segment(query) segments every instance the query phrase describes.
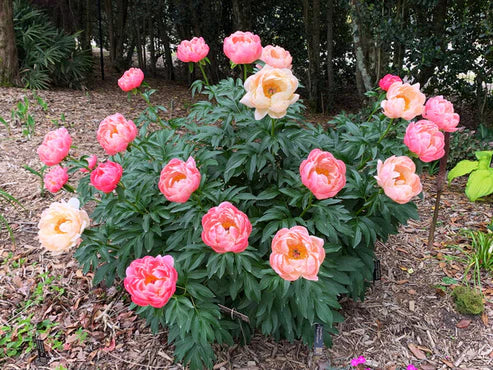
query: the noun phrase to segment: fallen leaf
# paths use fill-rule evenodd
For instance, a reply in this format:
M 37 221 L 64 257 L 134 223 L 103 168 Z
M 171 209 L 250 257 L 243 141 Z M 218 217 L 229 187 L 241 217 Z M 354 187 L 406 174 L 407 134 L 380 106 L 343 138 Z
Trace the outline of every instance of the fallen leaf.
M 397 281 L 398 286 L 399 285 L 402 285 L 407 283 L 410 281 L 408 280 L 401 280 Z
M 409 342 L 408 347 L 409 349 L 417 359 L 424 360 L 426 359 L 426 357 L 425 353 L 418 348 L 414 344 L 410 343 Z
M 111 340 L 110 344 L 106 347 L 103 348 L 103 351 L 108 352 L 113 351 L 115 348 L 115 340 L 114 336 Z
M 409 253 L 407 250 L 401 248 L 396 248 L 396 250 L 406 254 L 410 254 Z
M 487 312 L 483 312 L 481 318 L 485 326 L 488 327 L 488 317 L 486 313 Z
M 414 295 L 416 294 L 416 291 L 413 289 L 409 289 L 408 292 L 409 294 Z
M 466 328 L 470 325 L 471 321 L 472 320 L 463 319 L 459 321 L 456 325 L 457 328 Z
M 453 369 L 454 368 L 454 364 L 449 361 L 442 359 L 441 361 L 446 365 L 449 367 Z
M 426 347 L 420 345 L 416 345 L 416 347 L 425 352 L 427 352 L 431 354 L 432 352 L 432 350 Z

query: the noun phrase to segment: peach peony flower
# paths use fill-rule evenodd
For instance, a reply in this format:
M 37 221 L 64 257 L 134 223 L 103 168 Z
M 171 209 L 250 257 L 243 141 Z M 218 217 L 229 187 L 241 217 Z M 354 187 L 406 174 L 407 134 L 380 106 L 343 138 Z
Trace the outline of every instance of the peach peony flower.
M 162 170 L 161 173 L 158 185 L 159 189 L 164 195 L 168 201 L 173 202 L 182 203 L 186 202 L 194 191 L 198 189 L 201 179 L 201 175 L 196 166 L 195 160 L 191 157 L 185 162 L 177 158 L 171 159 Z
M 100 123 L 97 134 L 97 139 L 108 155 L 112 155 L 126 150 L 128 145 L 134 140 L 137 135 L 137 128 L 133 121 L 125 119 L 120 113 L 116 113 L 107 117 Z
M 137 68 L 131 68 L 126 71 L 123 75 L 118 81 L 118 85 L 123 91 L 127 92 L 139 87 L 144 79 L 144 74 L 141 69 Z
M 180 61 L 185 62 L 198 62 L 206 57 L 209 51 L 209 46 L 207 45 L 202 37 L 195 37 L 190 40 L 184 40 L 178 45 L 177 52 L 177 57 Z
M 56 130 L 48 132 L 44 138 L 42 144 L 38 147 L 37 152 L 41 161 L 46 165 L 51 166 L 59 164 L 68 154 L 72 143 L 72 139 L 65 127 L 63 127 Z
M 446 132 L 453 132 L 457 131 L 457 126 L 460 120 L 460 116 L 456 113 L 454 113 L 454 109 L 453 104 L 445 99 L 441 96 L 437 96 L 429 99 L 426 103 L 424 110 L 423 117 L 432 121 L 442 130 Z
M 51 168 L 44 176 L 44 182 L 46 189 L 53 193 L 58 192 L 65 184 L 68 180 L 68 168 L 63 168 L 58 165 Z
M 420 120 L 418 121 L 409 123 L 404 138 L 404 144 L 413 152 L 418 155 L 419 159 L 425 162 L 430 162 L 441 158 L 445 154 L 444 147 L 444 136 L 435 123 L 427 120 Z
M 341 160 L 336 159 L 330 152 L 321 151 L 320 149 L 313 149 L 310 153 L 307 159 L 302 162 L 300 166 L 300 173 L 303 184 L 314 194 L 317 199 L 326 199 L 334 196 L 346 185 L 346 176 L 345 178 L 346 168 L 345 163 Z
M 270 66 L 277 68 L 285 68 L 292 69 L 292 57 L 290 53 L 282 47 L 269 45 L 264 47 L 260 59 Z
M 80 237 L 85 228 L 91 223 L 87 214 L 84 210 L 79 210 L 80 203 L 77 198 L 72 198 L 67 202 L 58 202 L 52 203 L 49 207 L 42 212 L 38 226 L 39 230 L 38 235 L 41 245 L 52 252 L 63 252 L 79 244 L 81 240 Z
M 413 161 L 408 156 L 392 156 L 383 163 L 379 159 L 377 165 L 377 175 L 375 177 L 379 186 L 383 188 L 386 195 L 397 203 L 402 204 L 409 202 L 412 198 L 420 193 L 422 189 L 422 187 L 419 176 L 415 174 L 416 167 Z
M 251 108 L 256 108 L 255 113 L 255 119 L 259 120 L 268 115 L 273 118 L 281 118 L 286 115 L 288 107 L 299 99 L 299 95 L 294 93 L 298 86 L 298 80 L 289 69 L 280 69 L 265 65 L 262 69 L 253 75 L 248 77 L 244 84 L 245 89 L 247 92 L 239 102 Z
M 272 243 L 272 252 L 270 256 L 270 264 L 275 271 L 282 278 L 289 281 L 297 280 L 300 277 L 310 280 L 318 280 L 318 271 L 325 257 L 325 251 L 323 247 L 324 241 L 320 238 L 314 236 L 310 236 L 307 229 L 301 226 L 295 226 L 289 229 L 285 228 L 278 231 L 274 237 Z
M 87 173 L 93 170 L 97 163 L 97 156 L 95 155 L 91 155 L 90 157 L 85 160 L 87 161 L 89 170 L 85 168 L 81 168 L 80 171 L 86 173 Z
M 176 283 L 178 276 L 176 269 L 174 267 L 174 261 L 173 257 L 169 255 L 163 256 L 158 255 L 157 257 L 148 256 L 132 261 L 126 270 L 126 276 L 124 280 L 124 286 L 131 296 L 132 302 L 140 306 L 145 306 L 149 305 L 156 308 L 161 308 L 167 303 L 176 290 Z
M 109 193 L 113 191 L 117 186 L 121 178 L 123 171 L 123 167 L 119 164 L 111 161 L 107 161 L 103 163 L 99 163 L 97 167 L 91 172 L 90 177 L 90 181 L 93 186 L 97 189 L 105 193 Z
M 237 31 L 224 39 L 223 50 L 227 57 L 235 64 L 250 64 L 261 58 L 262 53 L 262 47 L 260 37 L 250 32 Z
M 424 105 L 426 98 L 424 94 L 420 92 L 419 87 L 420 87 L 419 83 L 412 85 L 407 83 L 403 84 L 400 82 L 394 82 L 389 88 L 386 95 L 387 100 L 381 101 L 381 106 L 384 110 L 385 115 L 390 118 L 402 118 L 406 120 L 410 120 L 421 114 L 424 109 Z
M 397 82 L 401 82 L 402 84 L 402 79 L 398 76 L 390 74 L 386 74 L 379 82 L 379 86 L 382 90 L 387 91 L 393 83 Z
M 219 206 L 211 208 L 202 218 L 202 239 L 204 243 L 212 248 L 215 252 L 220 253 L 232 252 L 237 253 L 243 252 L 247 248 L 249 235 L 251 234 L 252 226 L 246 214 L 239 210 L 229 202 L 222 202 Z

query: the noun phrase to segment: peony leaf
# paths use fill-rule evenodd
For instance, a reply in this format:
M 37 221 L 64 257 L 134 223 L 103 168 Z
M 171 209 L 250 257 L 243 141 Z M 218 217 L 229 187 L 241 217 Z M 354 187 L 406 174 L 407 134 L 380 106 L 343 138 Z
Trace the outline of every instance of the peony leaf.
M 471 201 L 475 201 L 479 198 L 493 193 L 493 169 L 489 168 L 484 170 L 477 170 L 472 173 L 469 178 L 467 183 L 465 192 L 468 197 Z
M 449 172 L 447 178 L 449 183 L 449 185 L 452 180 L 456 178 L 467 174 L 477 169 L 479 164 L 479 162 L 477 161 L 463 160 L 459 162 L 458 162 L 456 166 L 451 170 Z

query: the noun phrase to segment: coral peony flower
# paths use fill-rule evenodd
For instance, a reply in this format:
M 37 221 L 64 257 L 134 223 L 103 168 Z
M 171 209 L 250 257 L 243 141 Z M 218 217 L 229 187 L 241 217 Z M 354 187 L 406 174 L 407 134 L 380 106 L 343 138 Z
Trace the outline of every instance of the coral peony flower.
M 421 114 L 424 109 L 424 105 L 426 98 L 424 94 L 420 92 L 419 87 L 420 87 L 419 83 L 412 85 L 407 83 L 403 84 L 400 82 L 394 82 L 389 88 L 386 95 L 387 100 L 381 101 L 381 106 L 384 110 L 385 115 L 390 118 L 402 118 L 406 120 L 410 120 Z
M 141 69 L 137 68 L 131 68 L 122 74 L 124 75 L 118 80 L 118 85 L 123 91 L 127 92 L 139 87 L 144 79 L 144 74 Z
M 173 202 L 182 203 L 186 202 L 194 191 L 198 189 L 201 179 L 201 175 L 196 166 L 195 160 L 190 156 L 186 162 L 176 158 L 170 160 L 161 171 L 160 177 L 158 185 L 159 189 L 164 195 L 168 201 Z
M 393 83 L 398 82 L 402 83 L 402 79 L 398 76 L 397 75 L 387 74 L 379 81 L 379 86 L 382 90 L 387 91 Z
M 52 203 L 49 207 L 42 212 L 38 226 L 39 230 L 38 235 L 41 245 L 47 249 L 54 252 L 61 252 L 66 251 L 72 247 L 78 245 L 81 241 L 80 237 L 85 228 L 91 223 L 87 214 L 84 210 L 79 210 L 80 203 L 77 198 L 72 198 L 67 202 L 58 202 Z
M 85 168 L 81 168 L 80 171 L 86 173 L 87 173 L 93 170 L 97 163 L 97 157 L 96 155 L 92 155 L 88 158 L 86 158 L 86 162 L 87 160 L 89 170 Z
M 232 252 L 239 253 L 243 251 L 247 248 L 249 235 L 251 234 L 252 226 L 246 214 L 239 210 L 229 202 L 222 202 L 219 206 L 211 208 L 202 218 L 202 225 L 203 229 L 201 237 L 204 243 L 212 248 L 215 252 L 220 253 Z
M 262 47 L 260 37 L 250 32 L 237 31 L 224 39 L 223 50 L 227 57 L 235 64 L 250 64 L 261 58 L 262 53 Z
M 302 162 L 300 166 L 300 173 L 303 184 L 314 194 L 317 199 L 326 199 L 334 196 L 346 185 L 346 176 L 345 178 L 346 168 L 345 163 L 341 160 L 336 159 L 330 152 L 321 151 L 320 149 L 313 149 L 310 153 L 307 159 Z
M 274 237 L 272 243 L 272 252 L 270 256 L 270 263 L 275 272 L 279 274 L 281 278 L 290 281 L 296 280 L 300 277 L 310 280 L 318 280 L 318 271 L 325 257 L 324 243 L 322 239 L 308 234 L 308 230 L 304 227 L 300 226 L 295 226 L 289 229 L 285 228 L 278 231 Z
M 207 45 L 202 37 L 195 37 L 190 40 L 184 40 L 178 45 L 177 52 L 177 57 L 180 61 L 185 62 L 198 62 L 206 57 L 209 51 L 209 46 Z
M 364 356 L 360 356 L 351 360 L 351 366 L 357 367 L 358 365 L 363 364 L 366 362 L 366 358 Z
M 174 267 L 174 261 L 173 257 L 169 255 L 163 256 L 158 255 L 157 257 L 148 256 L 132 261 L 126 270 L 126 276 L 124 280 L 124 286 L 131 296 L 132 302 L 140 306 L 145 306 L 149 305 L 156 308 L 161 308 L 167 303 L 176 290 L 176 283 L 178 276 L 176 269 Z
M 42 144 L 38 147 L 37 152 L 41 161 L 46 165 L 51 166 L 59 164 L 68 154 L 70 147 L 72 143 L 72 139 L 67 130 L 63 127 L 56 130 L 48 132 L 44 138 Z
M 426 103 L 424 110 L 423 117 L 432 121 L 442 130 L 448 132 L 453 132 L 457 131 L 457 126 L 460 120 L 460 116 L 456 113 L 454 113 L 454 109 L 453 104 L 445 99 L 441 96 L 437 96 L 429 99 Z
M 277 68 L 285 68 L 292 69 L 292 57 L 290 53 L 282 47 L 269 45 L 264 47 L 260 59 L 270 66 Z
M 44 182 L 46 189 L 53 193 L 58 192 L 65 184 L 68 180 L 68 168 L 63 168 L 58 165 L 51 168 L 44 176 Z
M 418 121 L 409 123 L 404 138 L 404 144 L 413 152 L 418 155 L 419 159 L 425 162 L 430 162 L 441 158 L 445 154 L 444 147 L 444 136 L 435 123 L 427 120 L 420 120 Z
M 112 155 L 126 150 L 128 145 L 134 140 L 137 135 L 137 128 L 133 121 L 125 119 L 120 113 L 116 113 L 107 117 L 100 123 L 97 134 L 97 139 L 108 155 Z
M 91 184 L 97 189 L 105 193 L 109 193 L 113 191 L 117 186 L 121 178 L 123 171 L 123 167 L 119 164 L 111 161 L 107 161 L 103 163 L 99 163 L 97 167 L 91 172 L 90 179 Z
M 419 370 L 413 365 L 411 364 L 407 366 L 406 370 Z
M 399 204 L 404 204 L 410 201 L 412 197 L 416 196 L 421 192 L 422 188 L 419 176 L 415 174 L 416 167 L 413 161 L 408 156 L 392 156 L 384 161 L 378 160 L 377 167 L 377 175 L 375 177 L 379 186 L 383 188 L 386 195 Z
M 247 92 L 239 102 L 251 108 L 256 108 L 255 113 L 255 119 L 259 120 L 268 115 L 273 118 L 281 118 L 286 115 L 288 107 L 299 99 L 299 95 L 294 93 L 298 86 L 298 80 L 289 69 L 280 69 L 274 68 L 266 64 L 260 71 L 247 78 L 244 84 L 245 89 Z

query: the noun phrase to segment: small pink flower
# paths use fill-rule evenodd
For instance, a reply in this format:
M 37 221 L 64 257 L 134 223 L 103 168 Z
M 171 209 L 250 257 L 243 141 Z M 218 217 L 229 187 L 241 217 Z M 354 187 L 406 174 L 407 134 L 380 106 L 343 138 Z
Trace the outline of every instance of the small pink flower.
M 389 88 L 386 95 L 386 100 L 381 102 L 381 106 L 384 110 L 385 115 L 390 118 L 402 118 L 406 120 L 410 120 L 423 113 L 426 96 L 419 91 L 420 86 L 419 83 L 412 85 L 407 83 L 403 84 L 400 82 L 394 82 Z
M 145 306 L 149 305 L 156 308 L 161 308 L 167 303 L 176 290 L 176 283 L 178 276 L 176 269 L 174 267 L 174 260 L 172 256 L 167 255 L 163 257 L 159 255 L 155 257 L 148 256 L 132 261 L 126 270 L 126 276 L 124 280 L 124 286 L 131 296 L 132 302 L 140 306 Z
M 158 185 L 159 189 L 164 195 L 168 201 L 173 202 L 182 203 L 186 202 L 194 191 L 198 189 L 201 179 L 201 175 L 196 166 L 195 160 L 191 157 L 185 162 L 177 158 L 171 159 L 161 171 L 160 177 Z
M 420 120 L 416 122 L 410 122 L 406 130 L 406 133 L 404 137 L 404 144 L 413 152 L 418 155 L 419 159 L 425 162 L 430 162 L 441 158 L 445 154 L 444 147 L 444 136 L 435 123 L 427 120 Z
M 357 367 L 358 365 L 363 364 L 367 361 L 366 360 L 364 356 L 360 356 L 351 360 L 351 366 Z
M 270 265 L 279 276 L 288 281 L 294 281 L 301 277 L 309 280 L 318 281 L 317 275 L 320 267 L 325 257 L 325 251 L 323 247 L 324 242 L 323 239 L 309 235 L 308 231 L 305 227 L 299 226 L 295 226 L 289 229 L 283 228 L 277 232 L 272 241 L 272 252 L 270 256 Z
M 260 59 L 270 66 L 277 68 L 285 68 L 292 69 L 292 57 L 290 52 L 279 46 L 275 46 L 269 45 L 264 47 Z
M 379 81 L 379 86 L 382 90 L 387 91 L 393 83 L 397 82 L 401 82 L 402 84 L 402 79 L 398 76 L 397 75 L 387 74 Z
M 46 189 L 50 191 L 51 193 L 55 193 L 59 191 L 65 184 L 68 180 L 68 168 L 63 168 L 58 165 L 51 168 L 44 176 L 44 182 Z
M 190 40 L 184 40 L 178 45 L 177 52 L 177 57 L 180 61 L 185 62 L 198 62 L 206 57 L 209 51 L 209 46 L 207 45 L 202 37 L 195 37 Z
M 237 253 L 243 252 L 248 246 L 248 239 L 252 230 L 252 226 L 247 215 L 228 202 L 222 202 L 219 206 L 211 208 L 202 218 L 202 225 L 203 229 L 201 237 L 204 243 L 212 248 L 215 252 L 220 253 L 232 252 Z
M 97 167 L 91 172 L 90 179 L 91 184 L 97 189 L 105 193 L 109 193 L 113 191 L 117 186 L 120 180 L 123 173 L 123 169 L 121 165 L 117 163 L 111 161 L 107 161 L 103 163 L 99 163 Z
M 91 155 L 90 157 L 85 160 L 87 161 L 89 170 L 85 168 L 81 168 L 80 171 L 86 173 L 90 172 L 90 170 L 93 170 L 97 163 L 97 156 L 95 155 Z
M 417 370 L 417 368 L 413 365 L 411 364 L 407 366 L 406 370 Z
M 123 75 L 118 81 L 118 85 L 123 91 L 127 92 L 139 87 L 144 79 L 144 74 L 141 69 L 137 68 L 131 68 L 126 71 Z
M 97 139 L 108 155 L 112 155 L 126 150 L 128 145 L 134 140 L 137 135 L 137 128 L 133 121 L 125 119 L 120 113 L 116 113 L 107 117 L 100 123 L 97 134 Z
M 414 163 L 409 157 L 403 156 L 392 156 L 384 161 L 378 160 L 377 167 L 377 175 L 375 177 L 379 186 L 383 188 L 386 195 L 397 203 L 402 204 L 409 202 L 412 198 L 420 193 L 422 189 L 422 187 L 419 176 L 415 174 L 416 168 Z
M 262 53 L 262 47 L 260 37 L 250 32 L 237 31 L 224 39 L 223 50 L 227 57 L 235 64 L 250 64 L 261 58 Z
M 72 143 L 72 139 L 67 130 L 63 127 L 56 130 L 48 132 L 44 138 L 42 144 L 38 147 L 37 152 L 41 161 L 48 166 L 52 166 L 60 163 L 68 154 Z
M 423 115 L 423 117 L 432 121 L 442 130 L 446 132 L 453 132 L 457 131 L 457 126 L 460 120 L 460 116 L 456 113 L 454 113 L 454 108 L 452 103 L 445 99 L 441 96 L 437 96 L 429 99 L 426 103 Z
M 310 153 L 307 159 L 302 162 L 300 166 L 300 172 L 302 183 L 314 194 L 317 199 L 326 199 L 334 196 L 346 185 L 346 167 L 344 162 L 335 158 L 330 152 L 325 152 L 318 149 L 313 149 Z

